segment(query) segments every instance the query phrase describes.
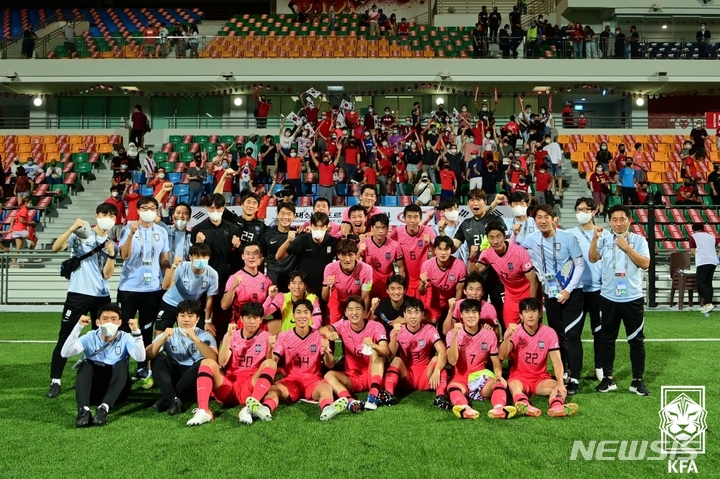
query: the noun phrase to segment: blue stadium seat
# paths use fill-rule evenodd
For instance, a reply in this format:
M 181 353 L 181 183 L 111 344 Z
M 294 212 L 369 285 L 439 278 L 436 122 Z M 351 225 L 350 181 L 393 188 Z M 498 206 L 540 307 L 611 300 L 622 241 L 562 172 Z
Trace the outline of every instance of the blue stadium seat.
M 173 172 L 167 174 L 167 177 L 169 181 L 176 185 L 182 181 L 182 173 L 177 173 Z
M 154 192 L 153 188 L 145 185 L 144 184 L 141 188 L 141 195 L 144 196 L 153 196 L 153 192 Z
M 359 204 L 359 198 L 354 196 L 350 196 L 346 198 L 346 206 L 353 206 Z
M 189 187 L 188 185 L 180 184 L 176 184 L 173 189 L 173 195 L 178 196 L 187 196 L 189 193 Z
M 137 183 L 142 184 L 146 183 L 146 177 L 144 172 L 138 171 L 132 171 L 131 174 L 132 179 L 133 183 Z
M 393 206 L 397 206 L 398 202 L 398 200 L 396 196 L 385 196 L 381 197 L 381 206 L 389 206 L 387 207 Z
M 348 185 L 345 183 L 341 183 L 337 184 L 337 192 L 338 196 L 347 196 L 348 192 Z

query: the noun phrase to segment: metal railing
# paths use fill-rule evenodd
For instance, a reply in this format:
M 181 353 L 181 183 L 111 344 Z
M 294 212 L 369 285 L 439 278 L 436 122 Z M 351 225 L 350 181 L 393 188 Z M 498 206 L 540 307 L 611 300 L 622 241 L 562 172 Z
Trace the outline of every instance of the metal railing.
M 57 43 L 57 41 L 62 35 L 62 27 L 35 40 L 34 45 L 34 57 L 46 58 L 51 43 Z M 23 37 L 10 37 L 2 39 L 2 58 L 6 59 L 21 58 Z M 80 15 L 69 21 L 70 24 L 74 29 L 79 23 L 87 21 L 84 16 Z M 54 22 L 62 20 L 57 17 L 53 17 L 53 22 L 46 21 L 44 27 Z
M 0 118 L 0 131 L 4 129 L 113 129 L 126 128 L 127 124 L 127 120 L 119 117 L 90 117 L 83 116 L 79 117 L 49 117 L 45 118 L 27 117 L 6 117 Z

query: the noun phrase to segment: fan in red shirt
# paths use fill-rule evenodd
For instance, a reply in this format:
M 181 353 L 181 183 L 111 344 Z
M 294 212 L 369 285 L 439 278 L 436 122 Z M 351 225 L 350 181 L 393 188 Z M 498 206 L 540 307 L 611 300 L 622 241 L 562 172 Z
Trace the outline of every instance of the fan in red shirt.
M 394 116 L 391 114 L 391 110 L 387 107 L 384 111 L 384 115 L 379 119 L 380 124 L 386 127 L 386 129 L 390 129 L 392 126 L 396 124 L 396 120 Z
M 139 221 L 139 214 L 137 208 L 137 204 L 139 200 L 143 196 L 139 193 L 140 189 L 140 185 L 134 183 L 132 186 L 125 189 L 125 193 L 123 197 L 127 204 L 127 210 L 126 221 Z
M 346 110 L 345 113 L 345 118 L 346 126 L 349 128 L 353 128 L 357 126 L 359 122 L 359 113 L 355 110 Z
M 157 170 L 156 177 L 151 180 L 148 178 L 147 186 L 154 187 L 153 195 L 159 202 L 164 203 L 167 199 L 171 190 L 173 184 L 165 179 L 165 169 L 160 166 Z M 158 195 L 162 192 L 164 192 L 161 198 L 158 198 Z
M 518 135 L 520 132 L 520 128 L 518 124 L 515 120 L 515 116 L 513 115 L 512 115 L 509 122 L 505 124 L 503 129 L 508 132 L 513 134 L 514 135 Z
M 441 182 L 441 193 L 440 198 L 441 200 L 454 197 L 457 187 L 457 179 L 455 174 L 451 168 L 449 163 L 445 163 L 442 169 L 439 174 Z
M 257 107 L 257 128 L 265 128 L 267 125 L 267 118 L 268 114 L 272 109 L 272 104 L 266 100 L 265 95 L 259 95 L 257 87 L 254 93 L 254 99 L 256 103 Z
M 521 174 L 518 176 L 518 180 L 515 184 L 514 182 L 512 187 L 511 192 L 521 192 L 525 193 L 529 195 L 531 190 L 530 185 L 527 181 L 525 176 Z
M 697 178 L 697 170 L 695 162 L 692 155 L 686 157 L 683 163 L 683 167 L 682 176 L 684 178 L 689 178 L 693 179 Z
M 159 31 L 156 27 L 152 26 L 148 26 L 142 30 L 143 42 L 145 55 L 149 57 L 153 57 L 156 53 L 156 48 L 157 38 L 159 35 Z
M 550 190 L 553 182 L 553 178 L 551 174 L 547 171 L 547 165 L 543 164 L 540 169 L 536 176 L 535 181 L 535 186 L 536 196 L 540 195 L 539 196 L 543 198 L 543 204 L 544 202 L 544 193 L 549 190 Z
M 363 162 L 360 165 L 360 169 L 363 173 L 363 180 L 362 184 L 372 185 L 373 186 L 377 186 L 378 179 L 377 177 L 377 173 L 374 168 L 369 167 L 367 163 Z
M 690 178 L 685 178 L 682 186 L 678 190 L 675 205 L 697 205 L 702 203 L 698 196 L 697 191 L 694 180 Z

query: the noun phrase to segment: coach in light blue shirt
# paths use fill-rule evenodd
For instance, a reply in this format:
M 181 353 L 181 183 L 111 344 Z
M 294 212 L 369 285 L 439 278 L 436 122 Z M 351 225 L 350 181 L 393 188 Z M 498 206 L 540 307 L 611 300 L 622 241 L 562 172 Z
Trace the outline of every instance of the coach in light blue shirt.
M 602 326 L 602 361 L 604 377 L 596 388 L 597 392 L 609 392 L 617 389 L 617 385 L 613 377 L 613 368 L 615 356 L 615 343 L 617 339 L 621 322 L 624 323 L 630 349 L 633 378 L 629 391 L 647 397 L 650 393 L 643 381 L 645 362 L 644 335 L 644 292 L 643 288 L 644 270 L 649 269 L 650 261 L 649 246 L 645 238 L 630 231 L 631 215 L 629 209 L 622 205 L 616 205 L 609 210 L 608 215 L 613 235 L 605 235 L 602 227 L 597 227 L 589 251 L 589 260 L 594 263 L 600 263 L 602 270 L 601 302 Z
M 179 257 L 183 260 L 188 260 L 189 250 L 191 246 L 190 234 L 187 230 L 187 225 L 191 216 L 191 208 L 187 203 L 181 202 L 176 205 L 173 214 L 173 225 L 169 226 L 157 220 L 156 223 L 163 227 L 166 231 L 168 235 L 169 247 L 169 260 L 172 264 L 174 258 Z
M 116 250 L 115 244 L 108 240 L 108 233 L 114 226 L 118 211 L 114 204 L 102 203 L 96 207 L 95 226 L 91 227 L 89 223 L 79 218 L 62 234 L 57 238 L 52 247 L 55 253 L 69 248 L 71 258 L 79 258 L 87 254 L 92 254 L 81 262 L 78 269 L 71 273 L 57 343 L 53 352 L 51 363 L 51 385 L 46 397 L 55 398 L 61 393 L 61 379 L 67 360 L 61 356 L 61 350 L 75 325 L 81 316 L 88 314 L 93 321 L 97 320 L 97 313 L 100 307 L 110 302 L 110 296 L 108 280 L 114 273 Z
M 582 276 L 585 268 L 583 255 L 577 239 L 573 234 L 556 228 L 556 218 L 552 205 L 545 204 L 538 207 L 535 217 L 535 222 L 539 231 L 528 235 L 519 244 L 528 250 L 538 275 L 544 283 L 545 304 L 548 323 L 556 332 L 559 340 L 561 356 L 570 380 L 567 387 L 567 395 L 574 395 L 578 390 L 583 358 L 583 351 L 581 338 L 584 321 L 583 309 L 584 305 Z M 514 227 L 513 238 L 517 238 L 518 228 Z
M 137 206 L 140 218 L 138 222 L 132 222 L 123 228 L 120 239 L 120 252 L 124 261 L 118 288 L 118 302 L 122 310 L 124 325 L 137 314 L 146 346 L 152 341 L 153 324 L 157 316 L 161 298 L 164 293 L 161 287 L 164 269 L 171 267 L 168 260 L 169 245 L 168 236 L 164 228 L 154 223 L 159 209 L 157 200 L 150 196 L 139 199 Z M 143 379 L 149 377 L 144 363 L 140 363 L 134 378 Z

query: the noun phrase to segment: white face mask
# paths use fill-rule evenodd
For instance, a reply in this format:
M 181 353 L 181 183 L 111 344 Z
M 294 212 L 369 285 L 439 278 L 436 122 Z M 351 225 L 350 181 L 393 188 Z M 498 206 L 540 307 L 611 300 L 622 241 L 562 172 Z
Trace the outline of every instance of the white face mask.
M 296 157 L 297 155 L 297 153 L 295 152 L 291 152 L 290 155 L 292 157 Z
M 580 213 L 576 213 L 576 218 L 578 222 L 580 225 L 584 225 L 591 221 L 593 216 L 591 213 L 587 213 L 581 212 Z
M 453 210 L 455 211 L 446 211 L 444 214 L 445 218 L 449 221 L 453 222 L 457 221 L 457 220 L 459 216 L 459 211 L 457 210 Z
M 219 150 L 216 150 L 217 155 L 221 156 L 221 154 L 222 156 L 224 151 L 221 149 L 217 149 Z
M 104 338 L 108 338 L 113 337 L 116 333 L 119 327 L 120 326 L 111 322 L 107 322 L 99 326 L 100 333 Z
M 141 211 L 139 214 L 141 220 L 145 222 L 153 222 L 157 216 L 157 212 L 153 211 Z
M 174 223 L 177 230 L 183 231 L 186 227 L 188 222 L 185 220 L 175 220 L 175 223 Z
M 111 195 L 113 198 L 117 198 L 118 196 L 118 192 L 112 192 Z
M 165 173 L 158 173 L 158 175 L 157 175 L 159 179 L 164 179 L 165 177 Z
M 223 213 L 224 212 L 208 212 L 208 215 L 211 221 L 216 222 L 220 221 L 222 219 Z
M 516 206 L 511 208 L 514 216 L 517 217 L 521 217 L 526 215 L 527 211 L 527 207 L 525 206 Z
M 112 229 L 115 224 L 115 220 L 111 218 L 97 218 L 97 224 L 100 229 L 104 231 L 108 231 L 108 230 Z
M 324 238 L 326 232 L 322 230 L 311 230 L 311 234 L 313 239 L 316 240 L 320 240 Z

